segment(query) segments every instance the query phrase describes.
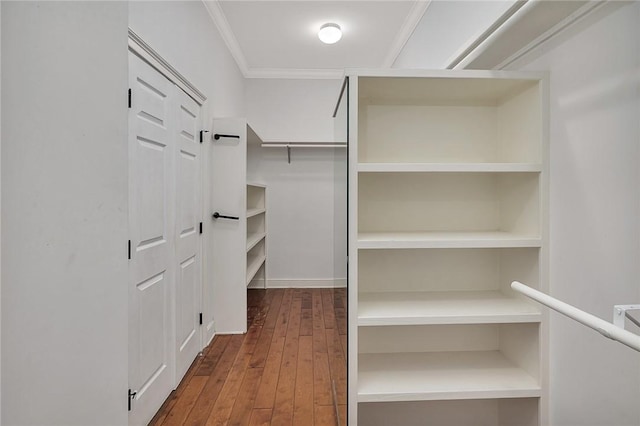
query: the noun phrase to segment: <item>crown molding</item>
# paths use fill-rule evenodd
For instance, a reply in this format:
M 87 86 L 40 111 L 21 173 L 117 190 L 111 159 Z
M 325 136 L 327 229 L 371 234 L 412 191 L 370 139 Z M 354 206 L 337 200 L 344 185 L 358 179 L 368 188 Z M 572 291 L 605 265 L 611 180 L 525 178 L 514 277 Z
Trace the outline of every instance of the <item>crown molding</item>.
M 531 34 L 527 43 L 514 42 L 523 28 L 532 28 L 545 12 L 546 0 L 524 0 L 526 4 L 511 13 L 512 8 L 497 20 L 498 25 L 493 25 L 488 31 L 484 33 L 462 54 L 453 60 L 447 68 L 452 69 L 503 69 L 524 56 L 546 44 L 561 32 L 582 20 L 605 4 L 613 2 L 596 0 L 588 1 L 575 1 L 576 8 L 567 15 L 553 15 L 547 14 L 548 18 L 556 21 L 543 28 L 538 28 L 537 33 Z M 505 55 L 497 58 L 492 58 L 498 50 Z M 509 15 L 506 20 L 504 15 Z
M 402 26 L 398 32 L 385 59 L 382 64 L 382 68 L 391 68 L 402 51 L 407 42 L 412 35 L 431 3 L 431 0 L 417 0 L 414 4 L 411 10 L 405 19 Z
M 473 37 L 446 62 L 444 68 L 449 69 L 459 68 L 458 65 L 472 54 L 481 45 L 491 38 L 493 34 L 497 32 L 501 26 L 511 19 L 517 12 L 527 4 L 531 0 L 516 0 L 513 5 L 500 16 L 484 31 L 478 36 L 474 38 Z
M 282 79 L 343 79 L 345 74 L 343 69 L 296 69 L 262 68 L 250 68 L 242 50 L 220 5 L 218 0 L 202 0 L 212 20 L 218 29 L 225 43 L 241 72 L 245 78 Z M 390 68 L 415 30 L 432 0 L 416 0 L 411 10 L 405 19 L 383 63 L 383 67 Z
M 236 63 L 242 74 L 246 77 L 250 71 L 245 57 L 236 38 L 218 1 L 219 0 L 202 0 L 211 18 L 218 29 L 225 43 Z
M 496 66 L 495 69 L 501 70 L 509 66 L 513 63 L 518 60 L 544 45 L 560 33 L 581 21 L 606 4 L 608 2 L 598 1 L 591 1 L 566 18 L 561 21 L 550 29 L 539 36 Z

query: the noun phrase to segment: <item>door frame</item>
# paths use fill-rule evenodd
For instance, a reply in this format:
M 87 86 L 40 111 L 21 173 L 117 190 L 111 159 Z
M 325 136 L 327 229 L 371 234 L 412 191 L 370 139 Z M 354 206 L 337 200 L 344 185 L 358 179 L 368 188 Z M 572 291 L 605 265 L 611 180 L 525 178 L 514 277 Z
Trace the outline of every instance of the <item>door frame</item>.
M 191 83 L 156 51 L 152 48 L 139 36 L 130 28 L 128 30 L 128 46 L 129 50 L 136 54 L 162 74 L 169 80 L 179 87 L 190 96 L 202 107 L 208 98 Z

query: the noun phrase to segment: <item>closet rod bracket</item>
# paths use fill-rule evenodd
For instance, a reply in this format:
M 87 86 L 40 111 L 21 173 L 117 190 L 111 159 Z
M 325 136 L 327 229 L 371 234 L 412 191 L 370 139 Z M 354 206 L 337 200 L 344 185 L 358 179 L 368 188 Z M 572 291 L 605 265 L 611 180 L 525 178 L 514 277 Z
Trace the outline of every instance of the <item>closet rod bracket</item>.
M 222 219 L 239 220 L 239 218 L 240 217 L 236 216 L 223 215 L 218 212 L 214 212 L 212 216 L 215 219 L 221 218 Z
M 637 326 L 640 327 L 640 321 L 632 316 L 630 315 L 628 311 L 640 311 L 640 304 L 634 304 L 630 305 L 614 305 L 613 318 L 613 324 L 625 330 L 625 319 L 627 318 Z
M 214 136 L 214 140 L 218 140 L 221 138 L 233 138 L 240 139 L 240 137 L 239 135 L 221 134 L 215 133 Z

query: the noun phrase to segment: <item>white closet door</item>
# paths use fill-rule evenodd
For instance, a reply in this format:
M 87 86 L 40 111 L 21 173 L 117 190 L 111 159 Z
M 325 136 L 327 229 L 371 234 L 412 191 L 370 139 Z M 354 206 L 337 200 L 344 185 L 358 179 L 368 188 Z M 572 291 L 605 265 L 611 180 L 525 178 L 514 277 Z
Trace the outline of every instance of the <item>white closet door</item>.
M 177 361 L 176 371 L 178 382 L 184 375 L 202 347 L 199 329 L 199 317 L 202 291 L 201 284 L 201 245 L 199 228 L 201 219 L 201 147 L 199 140 L 200 120 L 200 106 L 177 86 L 175 90 L 176 108 L 176 126 L 175 130 L 176 150 L 176 339 Z
M 172 390 L 174 383 L 174 361 L 171 305 L 174 270 L 175 219 L 173 213 L 175 203 L 174 196 L 175 143 L 174 132 L 175 111 L 173 101 L 174 85 L 149 65 L 130 52 L 129 65 L 129 77 L 132 94 L 132 103 L 129 113 L 129 201 L 130 239 L 129 308 L 129 385 L 136 393 L 129 416 L 129 425 L 147 424 Z

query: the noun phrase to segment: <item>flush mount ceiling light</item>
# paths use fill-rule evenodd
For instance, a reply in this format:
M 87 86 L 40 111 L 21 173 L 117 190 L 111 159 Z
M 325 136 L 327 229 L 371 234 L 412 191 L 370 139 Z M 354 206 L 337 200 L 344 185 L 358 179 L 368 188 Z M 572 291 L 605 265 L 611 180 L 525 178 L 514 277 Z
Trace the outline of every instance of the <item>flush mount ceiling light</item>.
M 340 26 L 334 23 L 329 23 L 322 25 L 318 33 L 318 36 L 321 41 L 326 44 L 333 44 L 340 40 L 342 36 L 342 32 Z

